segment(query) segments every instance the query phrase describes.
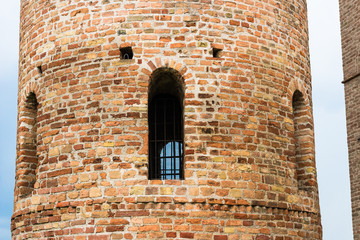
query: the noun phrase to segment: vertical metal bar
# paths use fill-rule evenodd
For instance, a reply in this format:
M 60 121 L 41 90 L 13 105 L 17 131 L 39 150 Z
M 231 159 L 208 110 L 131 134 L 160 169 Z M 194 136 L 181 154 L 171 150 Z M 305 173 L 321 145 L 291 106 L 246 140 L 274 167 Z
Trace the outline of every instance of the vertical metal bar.
M 154 117 L 152 125 L 153 123 L 155 126 L 154 141 L 154 146 L 155 146 L 153 150 L 153 155 L 151 165 L 153 166 L 151 166 L 153 173 L 153 178 L 157 178 L 157 163 L 156 165 L 157 159 L 157 116 L 158 112 L 157 99 L 154 99 L 154 106 L 151 106 L 155 108 L 153 114 Z
M 174 143 L 174 141 L 171 141 L 170 147 L 171 149 L 171 160 L 170 158 L 171 162 L 171 171 L 172 179 L 176 178 L 174 177 L 175 175 L 175 170 L 174 155 L 173 149 Z
M 167 137 L 166 132 L 166 120 L 167 113 L 166 98 L 163 98 L 162 101 L 162 103 L 164 107 L 164 119 L 163 123 L 164 137 L 163 141 L 164 155 L 165 157 L 163 162 L 164 164 L 163 168 L 164 170 L 164 177 L 166 180 L 167 174 L 167 167 L 166 162 L 167 164 L 167 159 L 166 142 Z
M 179 131 L 180 136 L 179 153 L 179 178 L 182 179 L 183 179 L 183 173 L 184 169 L 183 165 L 184 161 L 184 129 L 183 116 L 183 112 L 184 110 L 181 103 L 179 103 L 180 105 L 180 109 L 178 118 L 179 118 Z
M 173 129 L 173 138 L 172 143 L 173 141 L 172 148 L 172 152 L 173 152 L 172 156 L 172 160 L 173 168 L 172 167 L 173 178 L 176 179 L 176 154 L 175 150 L 176 136 L 176 114 L 177 110 L 176 108 L 174 99 L 172 99 L 173 118 L 173 123 L 172 121 Z

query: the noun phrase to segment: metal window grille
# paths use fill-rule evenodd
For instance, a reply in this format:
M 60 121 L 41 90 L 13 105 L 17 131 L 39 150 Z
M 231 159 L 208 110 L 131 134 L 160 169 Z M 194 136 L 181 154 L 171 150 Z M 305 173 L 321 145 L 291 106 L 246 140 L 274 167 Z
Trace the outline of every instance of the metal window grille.
M 182 109 L 178 101 L 175 97 L 168 95 L 162 95 L 154 97 L 149 106 L 149 179 L 183 179 L 183 124 Z

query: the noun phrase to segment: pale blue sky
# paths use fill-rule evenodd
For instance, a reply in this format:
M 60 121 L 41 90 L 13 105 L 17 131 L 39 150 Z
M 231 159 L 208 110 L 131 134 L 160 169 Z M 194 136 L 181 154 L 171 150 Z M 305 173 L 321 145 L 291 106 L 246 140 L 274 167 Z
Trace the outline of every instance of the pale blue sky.
M 350 191 L 347 145 L 346 138 L 346 130 L 344 88 L 341 82 L 343 79 L 342 70 L 340 33 L 338 0 L 308 0 L 309 25 L 310 29 L 310 48 L 312 72 L 313 96 L 314 115 L 315 123 L 316 156 L 320 197 L 320 204 L 324 236 L 323 240 L 334 240 L 341 239 L 348 240 L 353 239 L 352 234 Z
M 320 196 L 320 202 L 324 235 L 324 240 L 352 239 L 350 193 L 347 153 L 344 96 L 343 91 L 342 76 L 340 34 L 338 10 L 338 0 L 308 0 L 309 14 L 311 62 L 312 66 L 313 97 L 316 141 L 316 155 Z M 17 75 L 19 0 L 3 1 L 0 10 L 0 30 L 1 34 L 0 45 L 0 102 L 0 190 L 2 196 L 0 200 L 0 240 L 10 239 L 10 221 L 13 205 L 13 191 L 15 167 L 17 92 Z

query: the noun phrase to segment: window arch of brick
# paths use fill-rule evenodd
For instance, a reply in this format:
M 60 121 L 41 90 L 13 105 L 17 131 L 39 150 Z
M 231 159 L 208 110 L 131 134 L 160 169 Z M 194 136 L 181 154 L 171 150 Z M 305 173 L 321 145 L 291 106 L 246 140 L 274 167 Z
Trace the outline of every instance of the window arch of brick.
M 184 179 L 184 136 L 183 111 L 184 91 L 182 78 L 176 70 L 168 68 L 159 68 L 153 73 L 149 90 L 148 125 L 149 123 L 149 179 Z
M 17 191 L 15 191 L 20 198 L 28 196 L 33 191 L 36 178 L 36 171 L 38 166 L 37 143 L 37 126 L 38 106 L 38 102 L 35 94 L 32 91 L 27 97 L 25 103 L 20 107 L 19 114 L 18 139 L 17 159 L 16 170 L 16 187 Z
M 312 123 L 311 109 L 306 103 L 303 94 L 297 89 L 294 93 L 292 101 L 293 114 L 294 130 L 294 142 L 295 148 L 294 152 L 296 164 L 296 176 L 298 183 L 298 188 L 302 190 L 312 190 L 315 184 L 316 184 L 315 180 L 316 172 L 314 154 L 315 156 L 314 149 L 313 122 Z

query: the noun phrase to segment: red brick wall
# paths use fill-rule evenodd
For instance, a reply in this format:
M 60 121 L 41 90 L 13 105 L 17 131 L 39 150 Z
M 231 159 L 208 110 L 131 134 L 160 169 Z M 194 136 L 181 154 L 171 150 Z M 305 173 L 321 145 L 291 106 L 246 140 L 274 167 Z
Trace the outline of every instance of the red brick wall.
M 359 74 L 360 72 L 360 66 L 359 62 L 360 58 L 359 46 L 360 34 L 360 24 L 358 20 L 359 15 L 360 5 L 358 0 L 339 0 L 340 4 L 341 31 L 342 43 L 343 62 L 344 72 L 344 79 L 346 80 Z
M 353 225 L 354 239 L 360 239 L 360 218 L 359 214 L 360 210 L 359 188 L 360 182 L 359 166 L 360 154 L 360 124 L 359 126 L 360 118 L 360 79 L 358 76 L 357 78 L 345 83 L 346 114 L 347 120 L 348 141 L 349 155 L 349 165 L 350 173 L 351 189 L 352 211 Z
M 189 239 L 322 239 L 315 168 L 310 69 L 309 63 L 306 3 L 302 0 L 250 1 L 134 1 L 23 0 L 21 9 L 19 100 L 19 115 L 29 93 L 34 93 L 37 98 L 37 158 L 36 181 L 30 194 L 22 197 L 16 193 L 12 229 L 13 239 Z M 185 91 L 184 108 L 184 133 L 185 153 L 184 180 L 148 180 L 148 93 L 153 75 L 160 68 L 167 68 L 181 77 Z M 292 100 L 297 89 L 303 97 L 301 109 L 306 109 L 307 124 L 303 123 L 302 111 L 294 117 Z M 131 60 L 120 59 L 120 47 L 132 47 L 135 57 Z M 212 57 L 212 48 L 222 49 L 219 59 Z M 307 187 L 301 187 L 298 174 Z M 307 131 L 296 133 L 303 125 Z M 18 128 L 19 141 L 23 130 Z M 300 119 L 294 127 L 294 118 Z
M 341 33 L 342 39 L 343 66 L 344 74 L 345 99 L 346 103 L 346 111 L 348 140 L 349 156 L 349 163 L 351 187 L 352 212 L 354 239 L 359 240 L 360 238 L 360 192 L 359 188 L 360 180 L 359 168 L 358 164 L 360 160 L 360 108 L 360 76 L 360 66 L 359 62 L 360 58 L 359 50 L 360 44 L 360 32 L 359 11 L 360 5 L 359 1 L 351 0 L 340 0 Z

